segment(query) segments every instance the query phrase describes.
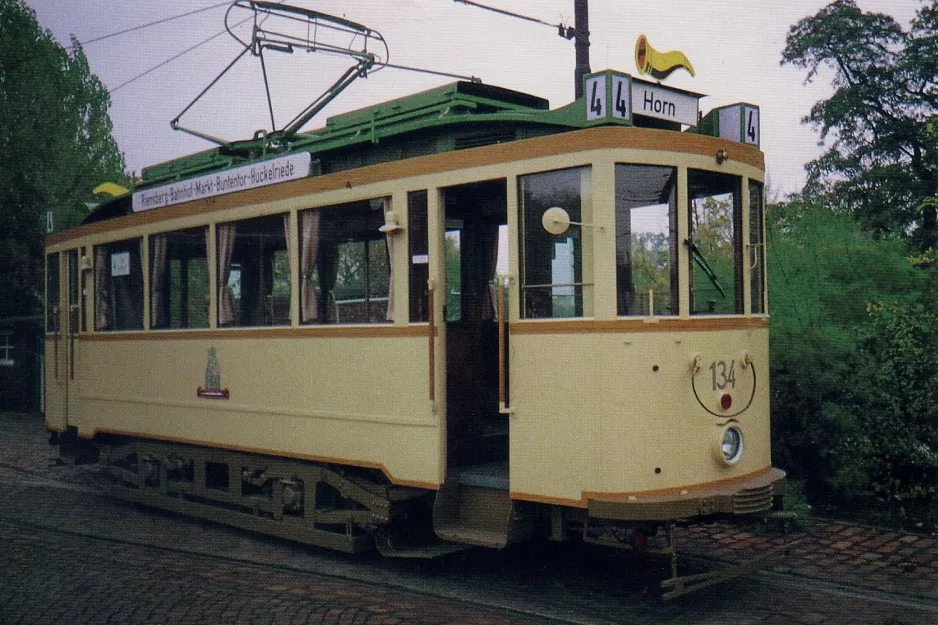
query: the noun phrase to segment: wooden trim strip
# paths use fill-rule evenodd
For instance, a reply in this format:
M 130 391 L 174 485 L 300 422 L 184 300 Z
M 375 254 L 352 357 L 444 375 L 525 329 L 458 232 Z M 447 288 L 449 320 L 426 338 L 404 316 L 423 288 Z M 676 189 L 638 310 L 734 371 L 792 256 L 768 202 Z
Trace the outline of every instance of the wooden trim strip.
M 186 331 L 172 330 L 156 330 L 145 332 L 107 332 L 85 333 L 80 335 L 80 340 L 95 341 L 183 340 L 257 339 L 291 338 L 295 339 L 310 338 L 356 338 L 369 339 L 392 338 L 423 338 L 429 335 L 428 326 L 419 324 L 404 326 L 376 325 L 372 326 L 318 326 L 197 330 Z
M 587 501 L 539 495 L 519 492 L 511 491 L 509 497 L 513 500 L 525 501 L 550 505 L 587 509 L 589 505 Z
M 608 502 L 628 502 L 631 497 L 640 500 L 654 497 L 683 496 L 726 487 L 735 484 L 754 480 L 772 473 L 773 469 L 770 465 L 761 469 L 746 474 L 708 482 L 662 489 L 644 491 L 624 492 L 600 492 L 584 491 L 582 495 L 583 501 L 594 500 L 600 500 Z
M 551 320 L 529 320 L 517 321 L 511 324 L 511 333 L 517 335 L 574 334 L 692 332 L 764 329 L 769 328 L 769 317 L 706 317 L 702 316 L 693 318 L 667 318 L 655 317 L 653 322 L 642 319 L 613 319 L 607 320 L 585 319 L 555 321 Z
M 428 288 L 428 299 L 429 303 L 428 310 L 428 360 L 429 364 L 428 377 L 428 393 L 430 402 L 435 404 L 435 387 L 436 383 L 435 376 L 436 369 L 435 348 L 436 337 L 434 288 L 432 282 Z
M 398 479 L 381 463 L 343 458 L 338 458 L 279 451 L 256 447 L 233 445 L 224 445 L 195 439 L 191 439 L 102 428 L 93 430 L 89 432 L 79 432 L 79 438 L 90 440 L 101 434 L 147 439 L 213 448 L 252 454 L 256 454 L 333 464 L 339 464 L 379 470 L 387 477 L 392 484 L 430 490 L 439 490 L 440 485 L 430 482 Z
M 588 151 L 618 148 L 714 156 L 717 150 L 726 149 L 730 155 L 730 160 L 748 165 L 764 171 L 764 154 L 754 147 L 720 138 L 670 131 L 630 127 L 597 127 L 471 149 L 449 152 L 378 164 L 320 176 L 208 198 L 88 224 L 69 231 L 46 237 L 46 245 L 53 245 L 88 235 L 243 206 L 415 176 L 437 174 L 458 170 Z
M 512 491 L 510 493 L 510 499 L 545 504 L 587 509 L 591 500 L 600 500 L 606 502 L 630 502 L 628 498 L 636 498 L 631 503 L 640 502 L 654 497 L 690 495 L 710 490 L 717 489 L 739 483 L 743 483 L 767 476 L 772 473 L 773 469 L 770 464 L 768 467 L 740 476 L 687 486 L 647 491 L 623 492 L 603 492 L 583 491 L 579 500 Z

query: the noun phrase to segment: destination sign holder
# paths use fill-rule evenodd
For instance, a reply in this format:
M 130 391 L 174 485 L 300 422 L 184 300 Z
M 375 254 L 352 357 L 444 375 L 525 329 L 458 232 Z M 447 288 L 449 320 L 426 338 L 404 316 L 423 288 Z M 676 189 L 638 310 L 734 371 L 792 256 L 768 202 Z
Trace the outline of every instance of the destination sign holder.
M 311 155 L 307 151 L 263 161 L 256 162 L 231 169 L 137 191 L 133 194 L 132 205 L 134 212 L 138 212 L 239 191 L 271 185 L 307 177 L 311 168 Z
M 704 95 L 693 92 L 635 78 L 627 74 L 610 70 L 584 76 L 585 119 L 587 123 L 614 122 L 638 125 L 636 118 L 645 117 L 690 127 L 697 127 L 699 118 L 699 100 Z
M 718 137 L 760 148 L 761 133 L 760 126 L 760 110 L 758 106 L 746 103 L 736 103 L 727 106 L 716 108 L 703 117 L 698 130 L 700 134 Z
M 593 122 L 614 120 L 630 124 L 632 123 L 632 77 L 626 74 L 609 70 L 584 76 L 584 95 L 586 102 L 586 122 Z

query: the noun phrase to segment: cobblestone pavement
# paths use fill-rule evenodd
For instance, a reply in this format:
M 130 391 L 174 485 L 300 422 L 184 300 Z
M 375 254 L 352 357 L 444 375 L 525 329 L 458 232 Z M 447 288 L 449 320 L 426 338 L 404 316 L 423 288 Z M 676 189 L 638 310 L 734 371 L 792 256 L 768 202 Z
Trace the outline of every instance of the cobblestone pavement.
M 231 623 L 387 625 L 420 624 L 458 624 L 492 625 L 508 623 L 545 623 L 540 619 L 495 613 L 456 602 L 354 582 L 261 567 L 107 541 L 75 541 L 62 534 L 29 531 L 0 520 L 0 537 L 6 557 L 5 569 L 17 572 L 12 578 L 0 572 L 0 623 L 97 623 L 180 624 Z
M 790 557 L 763 574 L 752 575 L 661 606 L 640 595 L 641 582 L 625 573 L 622 558 L 590 555 L 543 557 L 522 552 L 477 550 L 441 562 L 417 563 L 347 556 L 296 545 L 119 502 L 99 494 L 97 469 L 49 464 L 55 449 L 48 447 L 41 417 L 0 414 L 0 560 L 0 623 L 572 623 L 817 624 L 921 625 L 938 623 L 938 549 L 934 538 L 839 522 L 814 521 L 805 533 L 794 533 L 786 539 L 806 537 Z M 784 540 L 776 535 L 717 524 L 680 530 L 678 544 L 683 553 L 733 563 L 747 560 Z
M 938 538 L 837 521 L 816 520 L 809 523 L 807 531 L 789 538 L 805 538 L 803 542 L 793 548 L 790 556 L 772 570 L 824 581 L 912 596 L 938 600 Z M 783 543 L 785 539 L 777 536 L 760 536 L 749 531 L 740 531 L 724 523 L 710 526 L 696 526 L 685 530 L 681 536 L 686 552 L 732 562 L 740 562 Z

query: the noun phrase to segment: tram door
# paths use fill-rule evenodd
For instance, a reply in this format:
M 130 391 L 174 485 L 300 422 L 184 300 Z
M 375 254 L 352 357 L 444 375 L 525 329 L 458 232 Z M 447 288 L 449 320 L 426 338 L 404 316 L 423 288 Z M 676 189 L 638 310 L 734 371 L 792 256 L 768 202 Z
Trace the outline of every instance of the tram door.
M 506 228 L 506 181 L 500 180 L 448 188 L 442 193 L 445 212 L 445 286 L 447 429 L 448 466 L 453 467 L 508 462 L 508 417 L 499 414 L 498 319 L 495 286 L 500 241 L 507 244 L 507 237 L 499 234 Z
M 63 431 L 69 424 L 69 397 L 74 394 L 78 335 L 81 328 L 79 253 L 77 249 L 47 257 L 47 292 L 45 380 L 46 394 L 46 420 L 49 427 Z

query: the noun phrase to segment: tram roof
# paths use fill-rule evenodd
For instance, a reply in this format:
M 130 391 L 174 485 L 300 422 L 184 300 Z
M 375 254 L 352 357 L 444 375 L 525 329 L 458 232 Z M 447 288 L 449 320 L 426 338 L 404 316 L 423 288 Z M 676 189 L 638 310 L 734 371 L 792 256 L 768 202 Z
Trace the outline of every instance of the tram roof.
M 597 121 L 587 119 L 587 97 L 582 97 L 565 106 L 551 110 L 547 100 L 530 94 L 476 82 L 460 81 L 415 94 L 330 117 L 322 128 L 288 136 L 276 133 L 231 143 L 145 168 L 135 191 L 288 154 L 309 152 L 313 165 L 309 174 L 316 176 L 384 162 L 553 134 L 598 125 L 630 125 L 680 131 L 681 124 L 634 113 L 629 120 L 610 117 Z M 129 194 L 100 205 L 83 222 L 88 223 L 112 218 L 132 212 Z M 635 83 L 646 84 L 691 98 L 701 98 L 701 94 L 630 78 Z

